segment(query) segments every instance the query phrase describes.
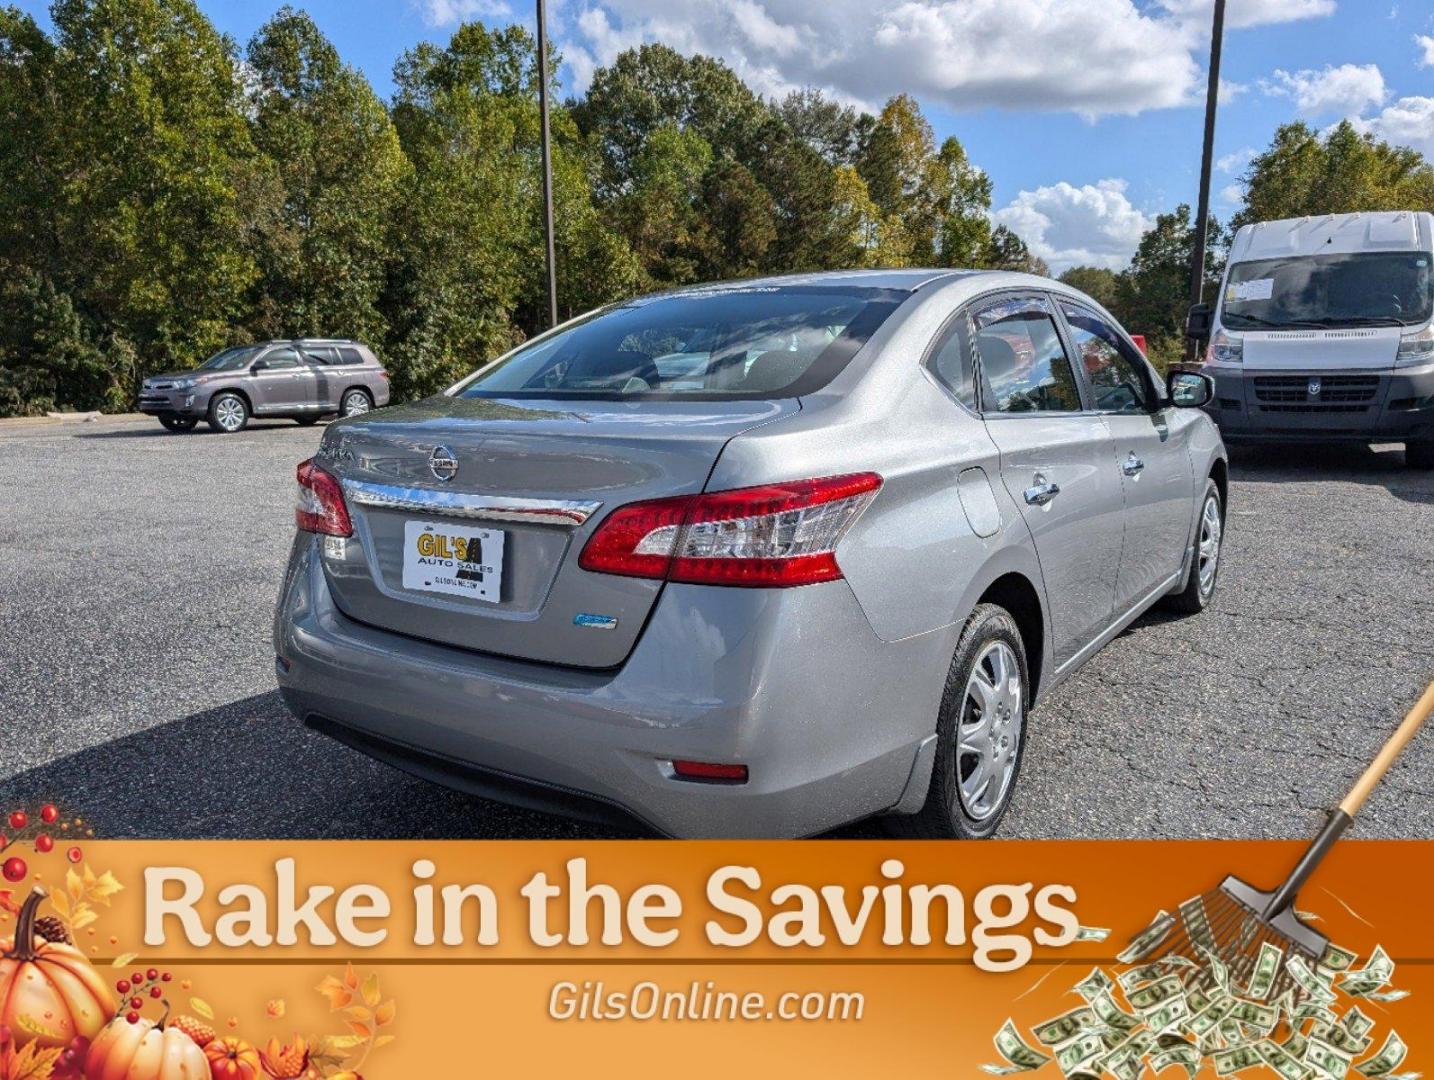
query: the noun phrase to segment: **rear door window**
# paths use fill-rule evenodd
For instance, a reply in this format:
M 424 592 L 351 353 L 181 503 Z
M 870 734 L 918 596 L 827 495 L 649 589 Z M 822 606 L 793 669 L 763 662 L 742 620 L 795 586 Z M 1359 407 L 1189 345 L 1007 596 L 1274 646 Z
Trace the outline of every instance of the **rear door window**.
M 1016 297 L 999 300 L 978 308 L 972 313 L 976 351 L 980 360 L 982 405 L 986 413 L 1075 412 L 1083 408 L 1078 387 L 1049 302 L 1043 297 Z
M 298 353 L 292 347 L 282 347 L 270 351 L 262 357 L 269 369 L 280 369 L 293 368 L 299 365 Z
M 331 346 L 321 346 L 309 345 L 304 347 L 305 354 L 316 363 L 329 366 L 341 363 L 338 350 Z
M 928 368 L 950 391 L 963 405 L 974 412 L 978 409 L 971 341 L 970 325 L 964 314 L 955 318 L 938 339 L 927 362 Z
M 362 355 L 356 348 L 349 346 L 339 346 L 336 350 L 338 357 L 338 362 L 345 365 L 356 365 L 364 363 L 364 359 Z

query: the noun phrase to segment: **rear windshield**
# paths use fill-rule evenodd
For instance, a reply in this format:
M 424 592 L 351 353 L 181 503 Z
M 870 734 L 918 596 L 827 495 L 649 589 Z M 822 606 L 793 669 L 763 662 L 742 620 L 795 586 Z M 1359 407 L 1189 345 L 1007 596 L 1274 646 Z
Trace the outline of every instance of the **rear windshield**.
M 689 290 L 605 309 L 560 332 L 537 340 L 489 366 L 459 390 L 459 396 L 496 398 L 661 399 L 696 396 L 731 399 L 790 397 L 812 392 L 828 383 L 908 294 L 898 290 L 785 286 Z
M 1232 266 L 1222 301 L 1221 324 L 1230 329 L 1245 329 L 1416 325 L 1429 321 L 1433 299 L 1429 253 L 1381 252 L 1294 257 L 1238 263 Z

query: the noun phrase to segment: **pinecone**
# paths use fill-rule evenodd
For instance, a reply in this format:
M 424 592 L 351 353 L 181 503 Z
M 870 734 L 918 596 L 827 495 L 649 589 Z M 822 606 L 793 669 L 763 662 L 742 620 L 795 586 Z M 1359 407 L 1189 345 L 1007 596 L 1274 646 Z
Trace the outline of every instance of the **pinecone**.
M 63 922 L 55 916 L 46 916 L 35 919 L 34 932 L 50 943 L 70 944 L 73 940 Z
M 217 1034 L 213 1028 L 197 1019 L 186 1015 L 181 1015 L 169 1021 L 169 1026 L 178 1029 L 190 1037 L 196 1044 L 202 1048 L 215 1039 Z

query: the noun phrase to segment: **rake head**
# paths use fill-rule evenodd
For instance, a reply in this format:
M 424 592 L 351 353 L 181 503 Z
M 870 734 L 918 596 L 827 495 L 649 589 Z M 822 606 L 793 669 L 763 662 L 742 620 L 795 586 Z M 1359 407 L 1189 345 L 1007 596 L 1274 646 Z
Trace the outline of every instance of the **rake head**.
M 1169 960 L 1175 956 L 1196 964 L 1195 968 L 1183 967 L 1188 983 L 1209 986 L 1218 982 L 1211 956 L 1224 966 L 1231 987 L 1236 993 L 1250 994 L 1264 944 L 1280 949 L 1279 965 L 1268 981 L 1268 988 L 1253 995 L 1272 1002 L 1291 990 L 1298 999 L 1305 991 L 1286 969 L 1290 957 L 1299 955 L 1312 971 L 1329 943 L 1328 938 L 1300 921 L 1289 906 L 1269 914 L 1276 891 L 1261 891 L 1234 876 L 1228 876 L 1216 890 L 1183 903 L 1167 937 L 1152 952 L 1149 960 Z

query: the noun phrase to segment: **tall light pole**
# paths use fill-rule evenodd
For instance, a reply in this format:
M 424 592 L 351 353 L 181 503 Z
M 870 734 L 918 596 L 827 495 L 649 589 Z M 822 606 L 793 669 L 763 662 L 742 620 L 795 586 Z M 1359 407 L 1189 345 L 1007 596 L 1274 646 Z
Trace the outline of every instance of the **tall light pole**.
M 1190 293 L 1191 306 L 1201 303 L 1202 298 L 1205 269 L 1213 147 L 1219 90 L 1219 79 L 1226 0 L 1215 0 L 1209 67 L 1198 206 L 1194 230 Z M 1187 341 L 1187 358 L 1192 360 L 1198 344 L 1193 338 Z
M 541 122 L 541 153 L 543 177 L 543 194 L 549 322 L 550 328 L 558 322 L 554 227 L 554 219 L 548 94 L 549 88 L 544 0 L 536 0 L 539 91 Z

